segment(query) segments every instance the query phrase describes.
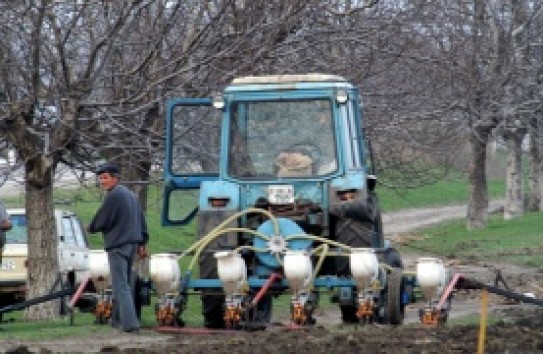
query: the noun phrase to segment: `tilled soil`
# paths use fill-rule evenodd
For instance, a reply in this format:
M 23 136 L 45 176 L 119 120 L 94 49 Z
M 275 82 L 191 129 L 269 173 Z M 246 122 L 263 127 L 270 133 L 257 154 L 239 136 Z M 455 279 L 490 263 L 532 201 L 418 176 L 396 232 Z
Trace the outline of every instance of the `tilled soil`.
M 62 352 L 71 353 L 80 352 L 141 353 L 277 353 L 285 354 L 318 353 L 477 353 L 480 329 L 477 325 L 432 327 L 428 327 L 418 324 L 393 327 L 376 325 L 358 326 L 325 326 L 317 325 L 309 328 L 295 329 L 284 327 L 272 327 L 259 332 L 230 331 L 207 333 L 189 333 L 185 331 L 177 333 L 159 333 L 149 330 L 144 330 L 137 336 L 123 335 L 117 338 L 88 338 L 75 341 L 61 341 L 45 343 L 34 343 L 29 346 L 22 344 L 12 346 L 6 353 L 41 353 Z M 487 326 L 486 332 L 485 349 L 487 353 L 537 353 L 543 351 L 543 310 L 536 308 L 509 309 L 506 315 L 507 320 Z

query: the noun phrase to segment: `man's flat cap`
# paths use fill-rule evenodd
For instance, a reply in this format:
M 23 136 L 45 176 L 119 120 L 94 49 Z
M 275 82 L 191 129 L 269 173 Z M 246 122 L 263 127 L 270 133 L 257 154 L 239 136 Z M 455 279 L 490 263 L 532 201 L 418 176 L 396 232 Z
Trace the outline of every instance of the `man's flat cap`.
M 112 175 L 118 175 L 120 174 L 120 170 L 118 166 L 112 163 L 108 162 L 98 167 L 95 173 L 99 175 L 103 173 L 108 173 Z

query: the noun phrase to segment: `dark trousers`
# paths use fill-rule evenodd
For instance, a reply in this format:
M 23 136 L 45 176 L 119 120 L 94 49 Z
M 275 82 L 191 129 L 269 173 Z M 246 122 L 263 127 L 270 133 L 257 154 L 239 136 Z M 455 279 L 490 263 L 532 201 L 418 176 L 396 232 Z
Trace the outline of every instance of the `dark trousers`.
M 111 276 L 113 295 L 115 303 L 113 308 L 112 319 L 112 325 L 120 328 L 125 331 L 130 331 L 139 328 L 139 322 L 136 314 L 133 297 L 130 284 L 130 279 L 132 271 L 132 266 L 137 248 L 137 244 L 126 244 L 107 251 Z

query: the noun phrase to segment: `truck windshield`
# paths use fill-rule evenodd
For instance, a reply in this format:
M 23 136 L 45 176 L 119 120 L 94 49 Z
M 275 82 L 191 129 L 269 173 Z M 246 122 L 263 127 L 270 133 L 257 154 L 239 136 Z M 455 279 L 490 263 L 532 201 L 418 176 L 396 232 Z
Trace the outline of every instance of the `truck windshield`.
M 12 224 L 12 228 L 6 233 L 6 244 L 25 244 L 28 242 L 27 223 L 26 214 L 10 214 L 10 220 Z
M 338 166 L 336 157 L 333 119 L 331 101 L 327 100 L 290 100 L 288 101 L 242 102 L 234 102 L 231 106 L 229 137 L 228 172 L 230 176 L 238 178 L 301 177 L 310 177 L 327 175 L 336 171 Z

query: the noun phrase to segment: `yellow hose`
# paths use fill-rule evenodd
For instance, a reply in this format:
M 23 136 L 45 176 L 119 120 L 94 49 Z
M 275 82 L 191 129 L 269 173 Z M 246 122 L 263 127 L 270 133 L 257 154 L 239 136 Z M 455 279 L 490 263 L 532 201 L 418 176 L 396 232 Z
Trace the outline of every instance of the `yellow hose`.
M 194 252 L 193 257 L 189 265 L 187 270 L 191 271 L 204 248 L 215 239 L 229 232 L 240 232 L 250 234 L 268 241 L 271 238 L 267 235 L 252 229 L 235 227 L 225 228 L 229 223 L 238 218 L 249 213 L 258 213 L 263 214 L 272 221 L 274 230 L 274 235 L 279 235 L 279 225 L 275 216 L 266 210 L 255 208 L 249 208 L 234 214 L 229 217 L 203 237 L 192 245 L 177 257 L 177 261 Z M 346 250 L 350 252 L 354 248 L 344 244 L 315 235 L 305 234 L 296 234 L 285 237 L 285 241 L 296 239 L 305 239 L 322 242 L 321 245 L 310 252 L 319 257 L 315 269 L 312 281 L 314 281 L 318 272 L 327 256 L 346 256 L 349 254 L 338 252 L 329 252 L 330 245 Z M 237 252 L 243 249 L 251 249 L 257 252 L 267 252 L 267 249 L 258 249 L 252 246 L 241 246 L 233 250 Z M 283 262 L 276 252 L 275 257 L 280 266 L 283 266 Z M 386 264 L 379 264 L 383 268 L 389 270 L 393 268 Z
M 202 249 L 214 239 L 225 233 L 223 230 L 224 227 L 234 220 L 248 213 L 260 213 L 265 215 L 272 221 L 275 235 L 279 233 L 279 226 L 275 217 L 269 212 L 263 209 L 249 208 L 234 214 L 229 217 L 203 237 L 191 245 L 187 250 L 180 254 L 177 258 L 178 261 L 187 255 L 197 250 L 189 266 L 188 270 L 192 270 L 195 261 L 199 256 Z M 262 237 L 268 237 L 265 235 L 257 233 L 254 230 L 242 228 L 237 228 L 238 231 L 252 233 Z M 233 230 L 233 228 L 228 230 Z
M 285 238 L 286 241 L 293 239 L 306 239 L 315 240 L 341 248 L 351 251 L 352 247 L 345 245 L 335 241 L 324 238 L 319 236 L 307 234 L 294 234 L 296 235 L 291 235 Z
M 315 267 L 313 275 L 311 280 L 311 284 L 313 284 L 313 283 L 316 278 L 318 272 L 319 272 L 322 265 L 327 254 L 329 249 L 329 245 L 327 244 L 322 244 L 316 248 L 311 252 L 314 253 L 318 252 L 322 247 L 322 251 L 321 253 L 318 261 Z
M 261 209 L 253 208 L 249 208 L 234 214 L 229 217 L 224 221 L 213 229 L 208 234 L 197 241 L 190 247 L 186 251 L 179 255 L 178 259 L 180 259 L 187 255 L 191 253 L 203 243 L 207 239 L 210 237 L 214 238 L 213 235 L 214 233 L 218 232 L 228 224 L 234 220 L 246 214 L 251 212 L 264 214 L 272 221 L 274 229 L 275 234 L 279 234 L 279 226 L 276 219 L 272 214 L 265 210 Z
M 188 270 L 191 270 L 194 265 L 195 261 L 199 258 L 200 254 L 205 247 L 215 239 L 221 236 L 226 233 L 231 232 L 242 232 L 252 234 L 255 236 L 263 238 L 265 240 L 269 240 L 268 236 L 255 230 L 250 229 L 246 228 L 225 228 L 227 229 L 218 230 L 212 233 L 208 234 L 210 237 L 206 236 L 204 242 L 200 242 L 189 265 Z

